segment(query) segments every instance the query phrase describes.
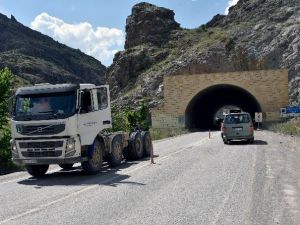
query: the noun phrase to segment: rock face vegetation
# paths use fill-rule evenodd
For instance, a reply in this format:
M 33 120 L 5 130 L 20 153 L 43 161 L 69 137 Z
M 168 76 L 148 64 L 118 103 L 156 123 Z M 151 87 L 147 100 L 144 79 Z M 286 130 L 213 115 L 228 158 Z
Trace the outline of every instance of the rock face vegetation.
M 168 75 L 221 72 L 285 68 L 289 70 L 290 102 L 294 104 L 299 102 L 300 55 L 300 4 L 298 0 L 239 0 L 238 4 L 231 8 L 227 16 L 219 15 L 214 16 L 211 21 L 194 29 L 182 29 L 174 19 L 174 11 L 146 3 L 140 3 L 134 6 L 131 14 L 126 21 L 126 39 L 125 50 L 117 53 L 112 64 L 106 72 L 106 78 L 112 87 L 115 104 L 121 107 L 127 105 L 137 105 L 146 100 L 152 107 L 159 105 L 163 100 L 163 77 Z
M 126 34 L 125 49 L 115 54 L 112 65 L 106 68 L 98 61 L 77 50 L 67 47 L 40 33 L 32 30 L 19 23 L 14 17 L 10 19 L 0 14 L 0 67 L 8 66 L 17 77 L 21 83 L 31 83 L 48 82 L 53 83 L 74 82 L 110 83 L 113 104 L 119 108 L 130 106 L 134 107 L 146 103 L 151 107 L 155 107 L 163 103 L 163 77 L 167 75 L 222 72 L 285 68 L 289 70 L 290 104 L 299 103 L 300 53 L 300 5 L 299 0 L 239 0 L 237 5 L 230 8 L 228 16 L 220 15 L 214 16 L 211 21 L 194 29 L 184 29 L 174 20 L 174 11 L 143 2 L 135 5 L 126 21 Z

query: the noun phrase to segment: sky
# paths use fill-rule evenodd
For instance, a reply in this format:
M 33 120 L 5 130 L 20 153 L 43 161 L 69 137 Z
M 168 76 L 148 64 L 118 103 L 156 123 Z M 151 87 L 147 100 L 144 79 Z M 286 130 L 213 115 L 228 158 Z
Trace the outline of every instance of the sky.
M 49 36 L 56 40 L 73 48 L 78 49 L 87 54 L 101 61 L 106 67 L 112 63 L 113 57 L 116 52 L 124 49 L 125 37 L 125 28 L 127 16 L 131 14 L 131 10 L 132 6 L 142 1 L 132 0 L 0 0 L 0 13 L 4 14 L 8 16 L 12 15 L 22 24 Z M 206 23 L 216 14 L 227 14 L 229 7 L 236 4 L 239 0 L 148 0 L 147 2 L 163 7 L 169 8 L 175 12 L 175 20 L 185 28 L 195 28 Z

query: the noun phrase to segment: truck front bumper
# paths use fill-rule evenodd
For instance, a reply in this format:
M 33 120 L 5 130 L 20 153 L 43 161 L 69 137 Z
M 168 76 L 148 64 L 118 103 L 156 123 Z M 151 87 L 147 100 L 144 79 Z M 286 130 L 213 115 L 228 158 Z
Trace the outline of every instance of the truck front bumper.
M 70 164 L 84 161 L 87 159 L 81 156 L 81 148 L 80 141 L 78 137 L 69 137 L 43 138 L 40 137 L 36 138 L 28 138 L 12 139 L 12 160 L 17 164 L 33 165 L 42 164 Z
M 40 158 L 28 159 L 12 158 L 13 162 L 20 165 L 35 165 L 54 164 L 72 164 L 80 162 L 87 161 L 87 157 L 76 157 L 72 158 Z

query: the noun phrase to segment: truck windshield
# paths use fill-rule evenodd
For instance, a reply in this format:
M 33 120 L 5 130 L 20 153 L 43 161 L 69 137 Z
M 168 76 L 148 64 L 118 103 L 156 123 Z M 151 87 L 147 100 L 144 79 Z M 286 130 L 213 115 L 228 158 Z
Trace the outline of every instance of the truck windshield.
M 62 93 L 40 94 L 18 96 L 16 97 L 15 114 L 15 120 L 38 120 L 57 119 L 69 117 L 75 113 L 76 103 L 76 96 L 75 92 L 66 92 Z

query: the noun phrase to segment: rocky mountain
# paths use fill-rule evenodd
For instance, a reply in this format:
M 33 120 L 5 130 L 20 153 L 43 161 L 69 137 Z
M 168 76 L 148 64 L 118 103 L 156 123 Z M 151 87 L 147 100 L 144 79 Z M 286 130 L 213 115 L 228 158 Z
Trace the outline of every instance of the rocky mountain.
M 21 84 L 28 83 L 32 84 L 46 82 L 53 83 L 74 82 L 72 83 L 83 82 L 92 82 L 99 84 L 104 82 L 104 74 L 107 68 L 97 60 L 92 57 L 88 56 L 80 51 L 59 43 L 51 38 L 27 27 L 18 22 L 13 16 L 9 19 L 4 15 L 0 14 L 0 68 L 6 66 L 10 68 L 15 75 L 17 75 L 18 80 Z
M 300 102 L 300 90 L 299 86 L 300 74 L 300 0 L 239 0 L 238 4 L 230 8 L 228 16 L 215 15 L 212 20 L 196 29 L 183 29 L 174 19 L 174 11 L 147 3 L 139 3 L 132 8 L 132 12 L 126 22 L 126 39 L 125 50 L 117 53 L 114 58 L 113 64 L 109 67 L 106 73 L 106 78 L 111 86 L 114 103 L 118 106 L 135 106 L 146 100 L 152 108 L 158 105 L 163 101 L 163 89 L 162 82 L 164 76 L 180 74 L 205 73 L 268 69 L 289 68 L 290 103 L 294 104 Z

